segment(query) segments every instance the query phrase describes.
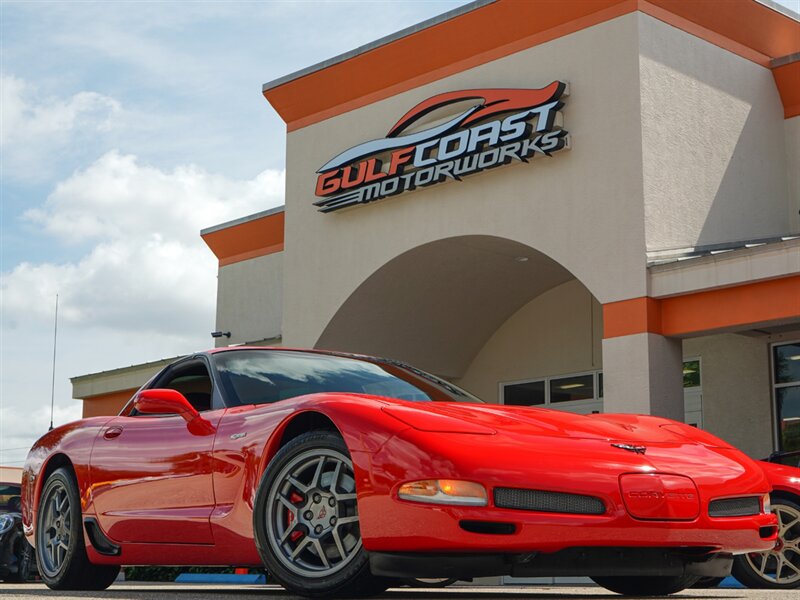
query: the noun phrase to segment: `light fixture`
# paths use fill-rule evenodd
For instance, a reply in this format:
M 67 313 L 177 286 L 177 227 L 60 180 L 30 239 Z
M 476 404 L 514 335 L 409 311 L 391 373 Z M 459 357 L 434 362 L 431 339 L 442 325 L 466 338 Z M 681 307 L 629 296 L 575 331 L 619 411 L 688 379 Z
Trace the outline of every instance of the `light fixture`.
M 442 480 L 424 480 L 411 482 L 401 485 L 398 491 L 399 498 L 410 501 L 437 504 L 450 504 L 472 506 L 486 506 L 488 502 L 488 495 L 483 485 L 474 482 L 458 480 Z
M 800 360 L 800 354 L 796 354 L 798 355 L 793 355 L 788 357 L 788 360 L 796 361 Z
M 231 336 L 231 332 L 229 331 L 225 332 L 219 331 L 215 331 L 211 333 L 212 338 L 218 338 L 225 337 L 230 338 Z
M 565 390 L 570 389 L 572 389 L 584 387 L 584 384 L 578 383 L 574 383 L 570 384 L 566 384 L 559 386 L 559 389 Z
M 686 368 L 684 369 L 683 370 L 683 374 L 689 374 L 698 372 L 694 369 Z

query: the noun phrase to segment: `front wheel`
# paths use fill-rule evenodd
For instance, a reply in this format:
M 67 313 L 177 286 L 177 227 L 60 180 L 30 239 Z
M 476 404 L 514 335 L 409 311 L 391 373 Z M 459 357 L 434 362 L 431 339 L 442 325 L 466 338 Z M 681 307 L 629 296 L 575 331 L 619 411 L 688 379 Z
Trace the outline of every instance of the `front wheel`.
M 36 554 L 40 575 L 49 588 L 59 590 L 103 590 L 113 583 L 120 570 L 120 566 L 93 565 L 88 558 L 84 541 L 79 491 L 71 472 L 64 468 L 58 468 L 46 479 L 40 500 L 36 532 Z
M 700 579 L 696 576 L 684 575 L 680 576 L 622 576 L 592 577 L 593 582 L 613 592 L 627 596 L 662 596 L 676 593 L 692 586 Z
M 299 436 L 280 449 L 268 466 L 259 485 L 254 508 L 254 531 L 257 548 L 268 571 L 288 590 L 298 595 L 315 598 L 330 597 L 364 597 L 380 593 L 389 587 L 389 580 L 372 576 L 369 570 L 368 557 L 362 546 L 356 498 L 355 475 L 346 445 L 338 435 L 329 431 L 312 431 Z
M 771 502 L 773 511 L 778 519 L 778 539 L 773 550 L 761 553 L 752 553 L 735 557 L 732 570 L 733 576 L 744 585 L 750 588 L 763 589 L 800 589 L 800 505 L 798 501 L 781 496 L 774 496 Z

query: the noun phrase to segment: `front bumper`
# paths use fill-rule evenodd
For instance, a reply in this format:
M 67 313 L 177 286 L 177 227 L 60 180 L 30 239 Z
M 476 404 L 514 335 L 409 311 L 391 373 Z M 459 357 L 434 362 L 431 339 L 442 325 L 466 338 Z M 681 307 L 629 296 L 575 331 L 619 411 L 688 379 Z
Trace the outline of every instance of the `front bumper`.
M 351 452 L 360 483 L 359 506 L 362 539 L 367 552 L 409 552 L 519 554 L 538 552 L 547 554 L 573 548 L 596 547 L 679 548 L 707 548 L 709 552 L 736 554 L 767 551 L 774 546 L 777 531 L 775 515 L 763 513 L 732 517 L 710 517 L 710 503 L 719 498 L 760 497 L 770 490 L 762 469 L 738 451 L 689 443 L 649 444 L 645 455 L 625 451 L 603 440 L 542 438 L 521 435 L 486 436 L 422 432 L 406 429 L 389 440 L 375 453 Z M 665 475 L 671 478 L 691 478 L 692 490 L 661 490 L 681 500 L 689 494 L 697 494 L 696 510 L 679 510 L 668 519 L 650 518 L 661 514 L 636 507 L 630 512 L 622 493 L 643 491 L 620 485 L 627 473 L 639 476 Z M 490 503 L 484 507 L 436 505 L 400 500 L 396 489 L 405 481 L 444 478 L 481 482 L 487 488 Z M 496 505 L 495 491 L 501 487 L 591 496 L 602 501 L 604 514 L 572 514 L 500 507 Z
M 572 548 L 551 554 L 541 553 L 512 554 L 508 553 L 480 554 L 457 553 L 442 554 L 420 553 L 393 553 L 371 552 L 369 556 L 371 572 L 375 575 L 388 577 L 441 578 L 445 577 L 463 579 L 506 575 L 518 577 L 569 576 L 654 576 L 660 577 L 690 575 L 701 577 L 725 577 L 730 574 L 733 559 L 730 554 L 712 552 L 707 548 L 651 548 L 605 547 L 601 548 Z
M 609 547 L 706 548 L 710 551 L 731 554 L 767 551 L 774 547 L 777 536 L 776 518 L 772 513 L 746 517 L 714 518 L 702 515 L 691 521 L 646 521 L 634 519 L 620 506 L 614 506 L 604 515 L 582 515 L 534 512 L 484 507 L 429 506 L 396 500 L 386 496 L 375 496 L 359 500 L 364 548 L 372 552 L 428 552 L 551 553 L 578 547 Z M 384 515 L 376 519 L 372 515 Z

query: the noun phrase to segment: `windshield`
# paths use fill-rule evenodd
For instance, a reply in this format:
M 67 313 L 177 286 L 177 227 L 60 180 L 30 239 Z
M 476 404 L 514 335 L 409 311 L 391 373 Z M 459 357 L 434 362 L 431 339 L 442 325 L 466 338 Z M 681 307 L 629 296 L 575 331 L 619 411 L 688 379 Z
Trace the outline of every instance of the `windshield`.
M 309 394 L 325 392 L 342 392 L 374 395 L 412 401 L 426 402 L 430 401 L 482 403 L 479 399 L 439 378 L 399 362 L 377 359 L 373 361 L 345 356 L 281 350 L 237 350 L 214 354 L 213 359 L 228 397 L 235 404 L 265 404 Z
M 20 505 L 21 487 L 17 485 L 5 483 L 0 483 L 0 514 L 10 512 L 20 512 Z

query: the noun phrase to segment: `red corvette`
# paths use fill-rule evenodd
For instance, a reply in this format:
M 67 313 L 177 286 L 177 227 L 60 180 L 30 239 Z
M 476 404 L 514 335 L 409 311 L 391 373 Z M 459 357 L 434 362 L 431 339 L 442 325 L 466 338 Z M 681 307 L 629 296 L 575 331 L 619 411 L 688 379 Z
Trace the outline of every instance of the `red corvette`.
M 777 522 L 768 505 L 769 483 L 758 465 L 720 439 L 680 423 L 648 416 L 602 414 L 583 416 L 535 408 L 489 405 L 437 377 L 391 360 L 324 352 L 240 347 L 199 353 L 169 366 L 145 385 L 117 417 L 92 417 L 54 429 L 36 442 L 26 461 L 23 478 L 24 528 L 36 550 L 43 579 L 53 589 L 103 589 L 112 583 L 121 565 L 262 565 L 290 591 L 307 597 L 362 596 L 378 593 L 400 577 L 441 577 L 587 575 L 610 590 L 626 594 L 659 595 L 678 591 L 701 578 L 728 575 L 734 554 L 769 551 L 776 544 Z

